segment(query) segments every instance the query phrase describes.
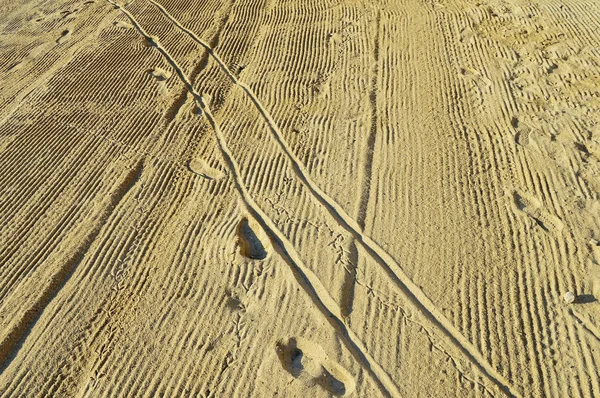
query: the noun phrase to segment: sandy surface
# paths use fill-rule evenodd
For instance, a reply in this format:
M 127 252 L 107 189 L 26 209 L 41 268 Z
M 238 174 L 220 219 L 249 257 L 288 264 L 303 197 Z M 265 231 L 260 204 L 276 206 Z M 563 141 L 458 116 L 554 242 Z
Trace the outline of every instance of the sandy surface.
M 397 396 L 412 397 L 524 396 L 589 397 L 600 395 L 600 235 L 600 3 L 596 0 L 339 0 L 134 0 L 17 0 L 0 2 L 0 397 L 105 397 L 128 396 L 251 397 Z M 576 302 L 568 304 L 563 295 L 573 291 Z

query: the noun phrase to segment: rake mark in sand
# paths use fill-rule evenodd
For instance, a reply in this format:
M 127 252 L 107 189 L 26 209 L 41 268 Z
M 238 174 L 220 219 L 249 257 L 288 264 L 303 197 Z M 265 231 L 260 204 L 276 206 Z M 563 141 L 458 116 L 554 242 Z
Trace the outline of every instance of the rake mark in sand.
M 368 236 L 364 234 L 358 223 L 344 211 L 342 207 L 338 204 L 314 183 L 298 157 L 293 153 L 270 114 L 258 99 L 251 88 L 236 77 L 209 45 L 171 16 L 165 8 L 154 0 L 147 0 L 154 5 L 174 24 L 199 44 L 204 47 L 236 86 L 240 87 L 245 91 L 267 123 L 275 139 L 292 164 L 297 176 L 319 202 L 335 218 L 337 222 L 353 236 L 386 271 L 413 305 L 431 325 L 442 331 L 444 340 L 449 345 L 454 347 L 469 359 L 479 371 L 504 392 L 512 396 L 519 396 L 510 384 L 483 356 L 475 347 L 443 314 L 425 294 L 406 274 L 395 260 L 379 245 Z
M 267 234 L 274 248 L 289 266 L 296 280 L 322 314 L 338 333 L 347 347 L 364 369 L 371 377 L 384 395 L 396 397 L 400 395 L 398 388 L 387 373 L 367 352 L 364 344 L 348 326 L 342 317 L 340 308 L 313 272 L 304 265 L 299 255 L 293 246 L 255 202 L 248 192 L 242 179 L 237 162 L 228 148 L 226 141 L 207 103 L 205 103 L 201 95 L 197 93 L 177 63 L 164 48 L 143 29 L 131 13 L 111 0 L 106 0 L 128 17 L 136 29 L 146 40 L 150 41 L 172 66 L 181 80 L 195 99 L 215 133 L 222 156 L 228 165 L 239 193 L 248 211 Z

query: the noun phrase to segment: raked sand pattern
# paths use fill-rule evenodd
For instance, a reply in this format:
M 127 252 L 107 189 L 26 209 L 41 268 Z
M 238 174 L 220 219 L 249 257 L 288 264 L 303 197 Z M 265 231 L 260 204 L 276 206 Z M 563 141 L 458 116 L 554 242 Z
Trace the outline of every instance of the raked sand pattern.
M 18 0 L 0 2 L 0 397 L 342 397 L 600 397 L 600 126 L 600 2 L 588 0 L 401 0 L 397 1 L 153 0 Z

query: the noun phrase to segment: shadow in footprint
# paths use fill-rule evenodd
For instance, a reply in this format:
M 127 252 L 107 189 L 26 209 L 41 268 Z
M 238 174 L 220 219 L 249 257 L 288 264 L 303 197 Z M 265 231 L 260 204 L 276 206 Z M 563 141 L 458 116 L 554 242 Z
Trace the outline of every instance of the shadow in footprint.
M 262 243 L 267 241 L 262 230 L 254 220 L 250 220 L 245 216 L 240 222 L 238 226 L 238 236 L 241 254 L 246 257 L 257 260 L 262 260 L 266 258 L 268 253 L 267 252 L 266 246 Z
M 70 30 L 64 30 L 61 34 L 61 35 L 56 41 L 57 44 L 61 44 L 63 43 L 70 38 L 71 34 Z
M 323 374 L 314 380 L 323 388 L 328 391 L 333 395 L 338 396 L 344 396 L 348 393 L 346 389 L 346 385 L 332 374 L 325 368 L 323 368 Z
M 304 354 L 302 350 L 298 348 L 297 343 L 295 338 L 291 338 L 287 344 L 279 343 L 277 345 L 277 353 L 284 369 L 286 370 L 296 378 L 300 377 L 304 368 L 302 361 Z

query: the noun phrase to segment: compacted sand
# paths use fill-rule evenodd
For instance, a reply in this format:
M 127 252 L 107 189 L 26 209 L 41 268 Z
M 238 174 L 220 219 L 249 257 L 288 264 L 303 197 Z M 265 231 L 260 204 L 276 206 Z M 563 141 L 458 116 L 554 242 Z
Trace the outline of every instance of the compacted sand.
M 87 0 L 6 0 L 0 2 L 0 397 L 273 397 L 355 396 L 360 397 L 463 397 L 467 396 L 600 397 L 600 194 L 600 3 L 596 0 Z

